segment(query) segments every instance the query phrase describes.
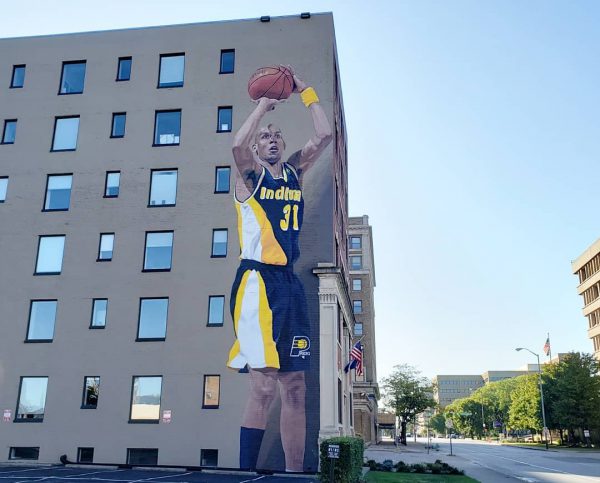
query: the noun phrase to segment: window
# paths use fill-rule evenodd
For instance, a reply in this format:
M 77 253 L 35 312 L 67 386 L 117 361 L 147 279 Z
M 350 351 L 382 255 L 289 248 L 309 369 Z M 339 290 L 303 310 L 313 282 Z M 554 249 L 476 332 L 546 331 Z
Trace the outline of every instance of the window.
M 151 271 L 158 270 L 167 271 L 171 269 L 173 238 L 173 231 L 168 232 L 147 232 L 146 235 L 144 265 L 143 271 Z
M 362 290 L 362 280 L 360 279 L 352 279 L 352 290 L 354 291 L 358 291 Z
M 119 193 L 120 179 L 120 171 L 110 171 L 106 173 L 105 189 L 104 196 L 106 198 L 114 198 L 118 197 Z
M 130 411 L 130 422 L 159 422 L 162 381 L 162 376 L 134 376 L 132 386 L 131 406 Z M 130 463 L 128 456 L 128 462 Z
M 361 236 L 351 236 L 350 239 L 350 249 L 361 249 L 362 247 L 362 241 Z
M 218 449 L 201 449 L 201 461 L 200 465 L 204 467 L 218 467 Z
M 354 326 L 354 335 L 357 336 L 362 336 L 363 334 L 363 324 L 358 322 L 356 322 Z
M 224 107 L 218 107 L 218 121 L 217 132 L 232 132 L 232 106 L 226 106 Z
M 92 377 L 85 377 L 84 382 L 83 399 L 81 409 L 96 409 L 98 404 L 100 377 L 94 376 Z
M 78 448 L 77 457 L 77 462 L 80 463 L 93 463 L 94 452 L 94 448 L 92 447 L 80 447 Z
M 14 65 L 13 70 L 10 87 L 13 88 L 21 88 L 24 86 L 25 74 L 25 65 Z
M 44 211 L 65 211 L 69 209 L 72 184 L 72 174 L 67 174 L 63 175 L 48 175 L 47 180 L 46 192 L 44 206 Z
M 169 298 L 147 298 L 140 300 L 140 308 L 139 315 L 137 341 L 161 340 L 165 340 L 166 334 L 168 308 Z
M 220 61 L 220 74 L 226 74 L 235 72 L 234 71 L 235 57 L 235 49 L 228 49 L 226 50 L 221 50 Z
M 92 307 L 92 316 L 90 326 L 91 329 L 100 328 L 105 328 L 106 324 L 108 299 L 94 299 Z
M 171 110 L 169 111 L 156 111 L 155 118 L 154 146 L 169 145 L 178 145 L 180 142 L 181 114 L 181 110 Z
M 339 424 L 343 424 L 343 419 L 342 392 L 342 385 L 341 380 L 338 379 L 338 422 Z
M 15 144 L 16 134 L 17 119 L 12 119 L 10 120 L 5 120 L 4 125 L 2 140 L 2 144 Z
M 57 305 L 57 300 L 31 300 L 28 329 L 26 341 L 29 342 L 33 341 L 38 342 L 51 342 L 53 339 Z
M 213 409 L 219 407 L 220 375 L 204 375 L 204 389 L 203 408 Z
M 97 261 L 108 261 L 112 260 L 113 253 L 114 241 L 115 236 L 114 233 L 104 233 L 100 234 L 100 238 L 99 251 Z
M 5 202 L 7 193 L 8 177 L 0 177 L 0 203 L 4 203 Z
M 39 447 L 10 447 L 9 460 L 39 460 Z
M 212 239 L 212 250 L 211 257 L 225 257 L 227 254 L 228 229 L 214 229 Z
M 225 297 L 221 295 L 216 296 L 209 296 L 209 301 L 208 326 L 222 326 L 224 322 L 224 311 Z
M 18 404 L 15 422 L 42 422 L 44 417 L 48 378 L 46 377 L 21 377 Z
M 77 144 L 79 124 L 80 116 L 71 116 L 67 117 L 55 117 L 55 123 L 52 147 L 52 151 L 69 151 L 76 150 Z
M 125 136 L 126 113 L 122 112 L 120 113 L 113 113 L 112 117 L 111 132 L 110 138 L 121 138 Z
M 160 56 L 160 67 L 158 88 L 178 87 L 182 87 L 184 83 L 184 72 L 185 56 L 182 52 L 177 54 L 164 54 Z
M 39 237 L 38 250 L 35 273 L 36 274 L 56 275 L 61 273 L 64 251 L 65 235 L 48 235 Z
M 362 256 L 350 256 L 350 269 L 353 270 L 358 270 L 362 269 Z
M 83 93 L 86 67 L 86 61 L 71 61 L 69 62 L 63 62 L 59 93 L 60 95 L 67 94 L 78 94 Z
M 354 314 L 358 314 L 362 313 L 362 300 L 353 300 L 353 312 Z
M 215 174 L 215 193 L 229 193 L 230 189 L 230 177 L 231 167 L 217 167 Z
M 176 202 L 177 180 L 178 171 L 174 168 L 169 170 L 152 170 L 151 175 L 151 186 L 150 191 L 149 206 L 175 206 Z
M 127 464 L 132 465 L 158 465 L 158 448 L 127 448 Z
M 116 81 L 126 81 L 130 80 L 131 72 L 132 61 L 132 57 L 121 57 L 118 61 L 118 68 Z

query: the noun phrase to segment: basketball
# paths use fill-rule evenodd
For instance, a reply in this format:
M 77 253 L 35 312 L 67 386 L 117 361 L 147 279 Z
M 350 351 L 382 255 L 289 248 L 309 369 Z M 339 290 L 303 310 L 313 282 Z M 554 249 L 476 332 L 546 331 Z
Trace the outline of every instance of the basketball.
M 250 78 L 248 84 L 248 92 L 253 101 L 263 97 L 280 100 L 281 99 L 287 99 L 291 94 L 294 88 L 294 83 L 293 76 L 290 70 L 281 66 L 260 67 Z

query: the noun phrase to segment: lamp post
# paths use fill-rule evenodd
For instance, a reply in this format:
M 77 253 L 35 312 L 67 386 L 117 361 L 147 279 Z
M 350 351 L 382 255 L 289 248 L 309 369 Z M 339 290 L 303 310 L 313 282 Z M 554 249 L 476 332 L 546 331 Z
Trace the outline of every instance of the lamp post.
M 542 383 L 541 370 L 539 355 L 527 348 L 519 347 L 514 350 L 518 351 L 525 350 L 529 352 L 537 358 L 538 366 L 538 373 L 539 385 L 541 401 L 542 417 L 543 421 L 543 433 L 545 442 L 546 450 L 548 450 L 548 439 L 546 434 L 547 430 L 545 412 L 544 399 Z

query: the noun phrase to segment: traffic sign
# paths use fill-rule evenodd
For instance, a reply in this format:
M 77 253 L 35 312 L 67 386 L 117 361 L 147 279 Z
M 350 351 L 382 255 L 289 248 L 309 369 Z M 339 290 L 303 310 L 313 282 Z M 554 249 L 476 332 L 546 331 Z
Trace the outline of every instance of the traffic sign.
M 453 423 L 451 419 L 446 419 L 445 424 L 446 428 L 451 429 L 455 428 L 454 427 Z
M 339 445 L 337 444 L 329 444 L 328 447 L 328 458 L 333 459 L 339 459 L 340 449 Z

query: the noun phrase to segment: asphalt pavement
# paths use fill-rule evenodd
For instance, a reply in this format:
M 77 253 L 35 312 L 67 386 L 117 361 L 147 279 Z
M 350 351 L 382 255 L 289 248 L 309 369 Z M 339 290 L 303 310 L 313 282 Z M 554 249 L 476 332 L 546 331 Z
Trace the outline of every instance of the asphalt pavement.
M 548 450 L 509 446 L 502 446 L 496 443 L 457 439 L 452 441 L 452 457 L 448 439 L 438 438 L 431 441 L 440 448 L 427 454 L 425 439 L 419 439 L 415 442 L 410 440 L 407 447 L 394 447 L 393 444 L 373 446 L 365 450 L 367 458 L 380 462 L 386 459 L 408 463 L 432 462 L 438 459 L 465 471 L 467 475 L 483 483 L 527 482 L 532 483 L 583 483 L 600 482 L 600 453 L 594 451 L 563 449 L 553 449 Z

